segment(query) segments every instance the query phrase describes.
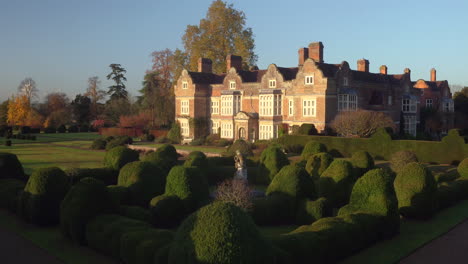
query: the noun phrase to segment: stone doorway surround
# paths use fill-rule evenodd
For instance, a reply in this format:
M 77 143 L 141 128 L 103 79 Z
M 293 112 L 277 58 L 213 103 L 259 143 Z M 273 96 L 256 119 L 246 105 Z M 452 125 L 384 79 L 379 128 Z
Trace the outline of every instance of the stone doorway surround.
M 239 111 L 234 117 L 234 140 L 241 139 L 241 138 L 245 140 L 251 141 L 255 141 L 258 137 L 258 113 L 248 113 L 243 111 Z

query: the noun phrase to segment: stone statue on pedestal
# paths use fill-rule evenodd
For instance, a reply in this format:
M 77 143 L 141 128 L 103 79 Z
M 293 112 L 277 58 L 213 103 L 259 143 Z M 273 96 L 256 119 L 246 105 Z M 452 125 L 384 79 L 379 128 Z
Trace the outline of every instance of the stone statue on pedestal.
M 234 156 L 235 166 L 237 170 L 236 169 L 235 179 L 241 179 L 247 181 L 247 171 L 246 164 L 244 156 L 240 152 L 238 149 L 236 152 L 236 156 Z

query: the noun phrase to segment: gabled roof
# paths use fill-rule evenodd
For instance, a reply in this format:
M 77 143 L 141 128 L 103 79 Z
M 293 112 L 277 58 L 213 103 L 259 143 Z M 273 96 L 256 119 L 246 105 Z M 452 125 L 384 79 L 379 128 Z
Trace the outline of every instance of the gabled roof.
M 360 71 L 353 70 L 350 72 L 352 72 L 354 80 L 366 82 L 379 83 L 384 83 L 399 84 L 402 79 L 403 79 L 404 75 L 405 74 L 397 74 L 393 75 L 377 73 L 373 73 Z
M 283 75 L 284 81 L 287 81 L 295 79 L 299 68 L 297 67 L 286 68 L 284 67 L 277 67 L 278 71 Z
M 264 70 L 246 71 L 242 70 L 237 72 L 239 76 L 241 76 L 243 82 L 261 82 L 263 75 L 268 71 Z
M 219 84 L 223 83 L 224 78 L 227 74 L 218 74 L 199 72 L 188 72 L 194 83 L 199 84 Z
M 336 73 L 340 68 L 341 64 L 336 64 L 320 63 L 316 63 L 317 67 L 321 70 L 324 76 L 324 77 L 331 78 L 329 77 L 334 77 Z

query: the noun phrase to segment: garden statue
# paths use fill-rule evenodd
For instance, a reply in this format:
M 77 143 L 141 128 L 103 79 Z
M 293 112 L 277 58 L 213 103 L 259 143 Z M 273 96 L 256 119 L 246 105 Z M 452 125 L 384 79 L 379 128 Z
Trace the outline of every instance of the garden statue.
M 247 171 L 245 159 L 244 157 L 238 149 L 236 152 L 236 156 L 234 156 L 235 166 L 237 170 L 236 169 L 235 179 L 241 179 L 247 181 Z

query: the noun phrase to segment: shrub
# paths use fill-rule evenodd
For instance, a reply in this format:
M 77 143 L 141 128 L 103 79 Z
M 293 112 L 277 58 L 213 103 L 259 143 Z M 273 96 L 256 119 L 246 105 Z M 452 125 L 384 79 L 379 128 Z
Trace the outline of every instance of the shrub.
M 5 178 L 14 178 L 22 180 L 25 180 L 25 177 L 22 165 L 15 154 L 3 152 L 0 152 L 0 179 Z
M 118 146 L 124 146 L 128 144 L 132 144 L 133 143 L 133 139 L 131 137 L 125 136 L 120 136 L 118 137 L 117 137 L 108 142 L 107 142 L 106 146 L 106 150 L 109 150 Z
M 270 146 L 261 154 L 259 162 L 259 176 L 263 178 L 263 183 L 269 183 L 281 169 L 283 166 L 289 165 L 289 161 L 287 157 L 279 147 L 275 146 Z
M 286 152 L 288 153 L 299 154 L 303 152 L 304 146 L 300 144 L 288 144 L 283 146 Z
M 12 141 L 10 140 L 6 140 L 5 142 L 5 146 L 9 147 L 12 146 Z
M 195 167 L 191 167 L 189 168 L 181 166 L 176 166 L 171 169 L 168 175 L 165 190 L 165 195 L 171 196 L 173 195 L 179 197 L 183 202 L 187 212 L 191 212 L 195 210 L 201 206 L 208 201 L 209 197 L 209 188 L 206 180 L 199 169 Z
M 468 158 L 466 158 L 458 165 L 457 170 L 458 172 L 461 177 L 465 177 L 468 178 Z
M 62 170 L 56 167 L 51 167 L 47 168 L 40 168 L 35 170 L 30 177 L 20 198 L 18 210 L 21 216 L 26 220 L 32 223 L 43 225 L 55 224 L 59 222 L 60 204 L 68 191 L 70 184 L 67 176 Z
M 187 218 L 181 225 L 176 233 L 171 247 L 169 253 L 169 263 L 215 263 L 219 264 L 228 263 L 272 263 L 276 261 L 272 255 L 272 247 L 260 234 L 254 223 L 247 214 L 237 207 L 229 203 L 223 203 L 217 202 L 204 207 Z
M 54 127 L 48 126 L 50 127 L 47 127 L 44 129 L 44 133 L 56 133 L 56 128 Z
M 322 152 L 326 152 L 327 151 L 325 145 L 322 144 L 315 141 L 309 141 L 305 146 L 303 150 L 301 155 L 302 159 L 306 160 L 311 156 Z
M 160 249 L 167 245 L 172 241 L 174 236 L 173 232 L 166 230 L 148 229 L 146 230 L 139 230 L 125 233 L 120 240 L 120 256 L 121 260 L 125 263 L 146 264 L 151 264 L 155 263 L 153 259 L 155 254 L 157 254 Z
M 57 129 L 57 133 L 65 133 L 66 132 L 66 128 L 65 125 L 60 125 Z
M 104 165 L 109 168 L 116 170 L 120 170 L 124 165 L 131 162 L 139 160 L 139 156 L 138 152 L 127 148 L 123 146 L 119 146 L 112 149 L 106 152 L 104 159 Z
M 165 175 L 169 172 L 171 168 L 177 164 L 178 156 L 176 150 L 173 145 L 167 144 L 165 144 L 159 147 L 158 147 L 156 151 L 148 154 L 143 157 L 143 161 L 146 161 L 151 162 L 155 164 L 160 167 Z
M 179 143 L 182 141 L 182 137 L 180 125 L 178 122 L 174 122 L 172 125 L 172 126 L 167 135 L 167 137 L 170 141 L 175 143 Z
M 333 161 L 333 157 L 329 154 L 325 152 L 321 152 L 313 155 L 308 158 L 305 168 L 306 170 L 309 174 L 314 180 L 318 180 L 320 176 L 329 166 Z
M 331 123 L 331 127 L 339 134 L 345 137 L 368 137 L 375 133 L 379 128 L 394 127 L 394 122 L 390 116 L 384 112 L 376 111 L 362 110 L 361 109 L 354 111 L 343 111 L 338 114 Z
M 257 225 L 276 225 L 293 224 L 295 220 L 295 205 L 296 201 L 292 197 L 277 193 L 265 197 L 259 198 L 253 200 L 253 206 L 250 212 L 252 217 Z
M 238 139 L 240 140 L 236 140 L 231 146 L 230 145 L 226 152 L 227 156 L 235 156 L 237 151 L 241 151 L 239 152 L 246 157 L 251 156 L 253 156 L 252 148 L 253 148 L 251 143 L 241 139 Z
M 155 138 L 155 143 L 168 143 L 172 142 L 167 138 L 168 137 L 162 136 L 160 138 L 159 136 L 156 140 Z
M 75 133 L 79 132 L 79 129 L 77 125 L 71 125 L 70 127 L 69 125 L 68 132 L 71 133 Z
M 80 125 L 79 130 L 79 132 L 89 132 L 90 130 L 90 129 L 89 125 L 85 124 L 81 124 L 83 125 Z
M 232 142 L 226 139 L 220 138 L 222 139 L 220 139 L 216 142 L 215 146 L 220 147 L 224 147 L 229 146 Z
M 355 168 L 356 176 L 360 176 L 367 172 L 368 171 L 374 168 L 374 160 L 370 154 L 368 152 L 364 151 L 356 151 L 351 157 L 351 162 L 354 168 Z
M 158 166 L 150 162 L 135 161 L 127 164 L 121 169 L 118 178 L 118 185 L 123 186 L 128 188 L 130 197 L 130 204 L 146 207 L 151 199 L 153 197 L 164 193 L 164 189 L 166 182 L 166 175 L 162 173 Z
M 10 179 L 6 178 L 8 179 L 0 179 L 0 208 L 8 209 L 12 212 L 16 212 L 16 208 L 19 195 L 24 188 L 26 184 L 22 181 L 17 179 Z
M 185 215 L 185 210 L 184 205 L 182 201 L 179 197 L 175 196 L 163 195 L 159 195 L 150 200 L 150 205 L 151 221 L 154 226 L 162 228 L 172 228 L 179 225 L 181 221 Z
M 117 179 L 119 172 L 116 170 L 109 168 L 71 168 L 64 171 L 70 179 L 72 184 L 75 184 L 85 177 L 89 177 L 97 179 L 102 181 L 106 185 L 112 185 L 117 184 Z
M 439 208 L 444 208 L 450 206 L 463 199 L 468 199 L 468 180 L 465 178 L 460 178 L 450 182 L 444 182 L 439 185 L 437 191 L 437 199 Z
M 96 139 L 92 142 L 91 149 L 98 150 L 102 150 L 106 148 L 107 141 L 101 138 L 97 138 L 99 139 Z
M 253 191 L 245 180 L 239 179 L 229 179 L 224 181 L 217 186 L 216 193 L 216 200 L 223 202 L 229 202 L 246 211 L 248 211 L 252 208 L 253 204 L 252 202 L 253 198 Z
M 105 140 L 107 143 L 115 139 L 115 137 L 113 136 L 109 136 L 105 138 Z
M 315 196 L 315 188 L 314 184 L 312 180 L 307 173 L 304 168 L 293 165 L 288 165 L 283 167 L 279 172 L 273 179 L 266 191 L 267 195 L 278 193 L 289 196 L 297 200 L 306 198 L 313 199 Z
M 208 161 L 206 156 L 203 152 L 199 151 L 192 151 L 188 156 L 184 164 L 185 167 L 198 167 L 202 169 L 206 169 L 208 166 Z
M 436 201 L 437 184 L 431 172 L 427 168 L 420 164 L 414 162 L 408 164 L 400 170 L 395 179 L 394 184 L 396 195 L 398 199 L 398 204 L 401 216 L 402 215 L 409 218 L 423 218 L 430 217 L 435 211 L 437 206 Z
M 126 187 L 115 185 L 108 185 L 107 188 L 110 196 L 115 205 L 129 204 L 130 196 L 129 191 L 130 190 Z
M 205 140 L 203 139 L 205 138 L 199 138 L 192 140 L 189 144 L 192 146 L 199 146 L 203 145 Z
M 152 134 L 144 134 L 140 137 L 141 141 L 146 141 L 151 142 L 155 140 L 155 136 Z
M 391 167 L 394 172 L 398 173 L 408 164 L 412 162 L 418 162 L 418 160 L 414 152 L 403 150 L 404 151 L 399 151 L 394 153 L 391 157 L 390 163 Z
M 151 223 L 151 215 L 149 210 L 141 207 L 139 206 L 131 206 L 121 205 L 118 209 L 118 214 L 123 216 L 129 218 L 145 222 Z
M 115 210 L 115 206 L 105 185 L 99 180 L 92 178 L 82 178 L 76 185 L 72 187 L 63 200 L 60 206 L 60 229 L 63 235 L 71 239 L 76 243 L 83 245 L 85 244 L 85 234 L 86 224 L 93 218 L 99 214 L 110 213 Z
M 308 225 L 326 216 L 331 216 L 331 208 L 329 204 L 327 199 L 323 197 L 315 200 L 304 199 L 298 203 L 296 218 L 296 224 L 301 225 Z
M 29 126 L 24 126 L 20 127 L 19 133 L 22 134 L 30 134 L 31 132 L 31 127 Z
M 318 133 L 317 129 L 316 129 L 314 124 L 302 124 L 298 129 L 296 132 L 296 134 L 301 135 L 317 135 Z
M 318 187 L 319 197 L 324 197 L 328 198 L 333 206 L 342 206 L 348 202 L 350 193 L 355 180 L 353 173 L 352 166 L 350 162 L 343 160 L 334 160 L 327 169 L 323 172 L 318 181 Z

